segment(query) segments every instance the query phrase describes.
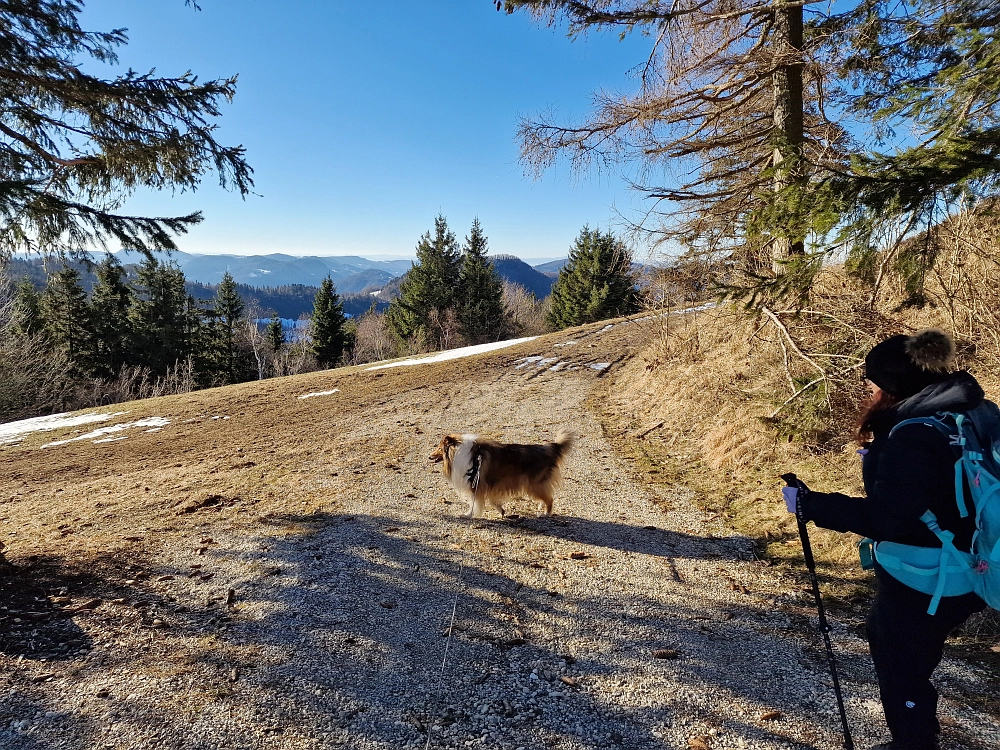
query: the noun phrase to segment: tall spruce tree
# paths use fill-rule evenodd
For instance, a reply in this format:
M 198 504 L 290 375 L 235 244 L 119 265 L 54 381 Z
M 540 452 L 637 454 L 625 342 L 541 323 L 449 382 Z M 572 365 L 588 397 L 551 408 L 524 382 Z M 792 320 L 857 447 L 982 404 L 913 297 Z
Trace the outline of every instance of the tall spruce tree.
M 551 306 L 547 319 L 550 325 L 557 330 L 586 323 L 634 313 L 639 310 L 639 300 L 631 267 L 632 257 L 627 247 L 611 233 L 603 233 L 585 226 L 576 240 L 569 256 L 569 261 L 560 271 L 551 293 Z
M 165 374 L 168 369 L 187 359 L 193 352 L 193 335 L 196 329 L 182 271 L 176 264 L 159 262 L 156 258 L 149 257 L 139 266 L 135 283 L 135 300 L 130 312 L 130 322 L 134 332 L 133 341 L 132 360 L 151 369 L 156 374 Z
M 387 323 L 398 338 L 412 343 L 418 348 L 441 348 L 444 337 L 440 322 L 455 314 L 462 258 L 455 234 L 449 230 L 445 216 L 439 215 L 435 220 L 434 234 L 427 232 L 421 238 L 416 249 L 417 260 L 405 276 L 400 286 L 400 296 L 392 301 L 387 312 Z
M 228 383 L 238 382 L 241 378 L 243 368 L 237 349 L 237 341 L 236 330 L 244 313 L 245 305 L 232 275 L 227 270 L 216 290 L 213 304 L 218 342 L 219 371 Z
M 214 169 L 222 185 L 246 194 L 253 184 L 242 146 L 225 146 L 215 141 L 215 120 L 222 102 L 231 100 L 235 93 L 236 78 L 201 81 L 191 71 L 172 78 L 131 71 L 109 79 L 98 76 L 102 65 L 117 63 L 117 49 L 128 42 L 124 28 L 108 32 L 87 32 L 78 24 L 83 3 L 76 0 L 13 0 L 0 4 L 0 215 L 0 259 L 18 251 L 59 251 L 84 252 L 111 239 L 128 248 L 147 252 L 176 248 L 172 236 L 201 220 L 201 213 L 165 218 L 127 216 L 115 212 L 129 194 L 140 188 L 193 190 Z
M 312 350 L 321 366 L 329 368 L 337 365 L 343 353 L 346 341 L 345 334 L 345 318 L 342 304 L 331 279 L 328 275 L 322 282 L 320 288 L 315 297 L 311 324 Z
M 100 377 L 114 377 L 127 361 L 131 348 L 131 322 L 128 314 L 133 302 L 133 293 L 126 281 L 126 269 L 112 254 L 107 254 L 95 269 L 97 279 L 90 299 L 93 338 L 94 374 Z
M 503 298 L 503 281 L 487 257 L 488 243 L 477 217 L 473 224 L 462 249 L 461 270 L 458 285 L 457 316 L 463 337 L 468 344 L 477 344 L 500 340 L 507 335 L 510 329 Z
M 50 275 L 42 299 L 42 313 L 47 337 L 55 349 L 65 355 L 72 365 L 75 374 L 82 375 L 89 373 L 92 365 L 92 354 L 91 315 L 86 293 L 82 285 L 79 271 L 65 264 L 59 271 Z
M 12 331 L 21 336 L 31 336 L 42 333 L 44 329 L 44 321 L 42 316 L 41 299 L 32 281 L 26 275 L 17 285 L 14 307 L 14 317 L 12 321 Z

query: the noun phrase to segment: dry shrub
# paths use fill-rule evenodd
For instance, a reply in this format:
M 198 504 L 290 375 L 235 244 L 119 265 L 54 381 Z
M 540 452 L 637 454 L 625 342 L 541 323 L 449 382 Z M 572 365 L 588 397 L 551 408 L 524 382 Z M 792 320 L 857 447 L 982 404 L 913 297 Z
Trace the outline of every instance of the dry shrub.
M 552 301 L 550 296 L 540 301 L 522 285 L 505 280 L 503 284 L 503 301 L 515 336 L 537 336 L 551 331 L 545 319 Z
M 385 313 L 370 311 L 361 316 L 357 322 L 354 347 L 349 363 L 356 365 L 394 358 L 398 353 L 397 342 L 387 323 Z
M 149 368 L 141 366 L 123 366 L 116 378 L 107 380 L 99 379 L 93 381 L 77 394 L 75 408 L 84 408 L 177 394 L 190 393 L 197 388 L 193 361 L 190 357 L 184 361 L 179 361 L 162 376 L 155 376 Z
M 63 353 L 52 351 L 46 338 L 42 334 L 21 332 L 22 313 L 16 301 L 16 292 L 4 268 L 0 266 L 0 422 L 49 413 L 66 407 L 71 399 L 73 388 L 71 364 Z

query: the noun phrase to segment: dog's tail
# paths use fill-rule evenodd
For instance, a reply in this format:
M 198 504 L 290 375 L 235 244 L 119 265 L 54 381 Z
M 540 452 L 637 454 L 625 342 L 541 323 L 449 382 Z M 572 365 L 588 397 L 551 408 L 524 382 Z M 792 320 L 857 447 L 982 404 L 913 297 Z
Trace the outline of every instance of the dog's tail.
M 565 456 L 575 443 L 576 437 L 570 430 L 562 429 L 558 432 L 554 442 L 550 443 L 550 448 L 554 458 L 557 463 L 562 461 Z

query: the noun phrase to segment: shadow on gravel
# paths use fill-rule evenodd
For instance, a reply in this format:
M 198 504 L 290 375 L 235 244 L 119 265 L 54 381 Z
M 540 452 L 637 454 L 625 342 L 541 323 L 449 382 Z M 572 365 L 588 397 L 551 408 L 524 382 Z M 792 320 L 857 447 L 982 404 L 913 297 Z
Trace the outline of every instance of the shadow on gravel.
M 291 747 L 309 738 L 325 747 L 380 748 L 663 748 L 675 722 L 694 713 L 700 719 L 682 731 L 694 736 L 716 730 L 742 737 L 753 747 L 765 742 L 796 748 L 781 731 L 733 721 L 711 707 L 740 699 L 823 714 L 822 721 L 835 728 L 833 702 L 801 693 L 816 680 L 797 663 L 769 664 L 770 653 L 791 651 L 780 638 L 752 627 L 752 605 L 727 621 L 706 619 L 694 591 L 688 604 L 670 607 L 636 595 L 622 612 L 620 596 L 575 598 L 556 593 L 548 583 L 529 585 L 475 564 L 485 559 L 460 548 L 482 542 L 462 529 L 444 533 L 423 526 L 357 516 L 313 515 L 272 517 L 268 522 L 285 530 L 284 536 L 258 536 L 259 551 L 238 556 L 264 574 L 239 589 L 237 610 L 227 631 L 216 635 L 232 651 L 240 676 L 221 703 L 238 706 L 242 720 L 229 723 L 228 744 L 243 747 Z M 658 531 L 572 520 L 546 524 L 568 538 L 661 556 L 691 554 L 697 542 L 713 543 Z M 665 700 L 648 700 L 660 673 L 688 687 Z M 655 648 L 676 648 L 677 660 L 652 659 Z M 616 692 L 617 678 L 626 679 L 638 695 Z M 581 631 L 582 623 L 604 623 L 601 632 Z M 833 734 L 818 730 L 819 747 Z M 542 641 L 541 621 L 554 636 Z
M 67 571 L 59 560 L 47 557 L 35 557 L 0 578 L 0 654 L 11 657 L 19 657 L 26 661 L 57 661 L 69 658 L 79 650 L 89 648 L 90 637 L 71 619 L 74 613 L 65 604 L 68 600 L 67 594 L 92 590 L 98 583 L 93 577 L 79 572 Z
M 796 748 L 803 724 L 815 727 L 809 747 L 836 748 L 837 719 L 822 660 L 821 641 L 807 620 L 791 621 L 770 604 L 748 595 L 721 608 L 692 584 L 670 599 L 629 589 L 628 575 L 617 581 L 613 570 L 586 572 L 611 576 L 607 586 L 588 586 L 586 595 L 572 595 L 555 568 L 514 566 L 510 575 L 499 573 L 505 525 L 443 527 L 358 516 L 315 514 L 270 516 L 234 550 L 215 543 L 187 569 L 133 559 L 108 561 L 92 573 L 95 596 L 123 598 L 79 619 L 89 628 L 101 621 L 101 642 L 80 667 L 93 689 L 108 684 L 107 694 L 80 695 L 69 663 L 49 682 L 32 683 L 34 668 L 10 677 L 11 693 L 0 695 L 0 746 L 14 750 L 41 750 L 62 742 L 67 748 L 148 747 L 171 750 L 333 748 L 396 750 L 401 748 L 610 750 L 684 747 L 690 738 L 718 733 L 747 747 Z M 667 557 L 717 549 L 718 541 L 568 518 L 525 522 L 542 533 L 651 555 L 647 564 L 669 568 Z M 784 729 L 784 720 L 762 723 L 755 713 L 738 722 L 728 706 L 740 700 L 783 712 L 799 729 Z M 870 675 L 861 656 L 843 660 L 850 697 L 859 681 L 872 693 Z M 653 659 L 656 649 L 674 649 L 677 658 Z M 80 593 L 83 579 L 73 578 L 74 594 Z M 666 680 L 673 686 L 667 694 L 656 688 Z M 27 717 L 35 727 L 12 727 Z M 115 641 L 124 630 L 137 637 Z M 75 714 L 74 700 L 86 710 Z
M 552 537 L 621 551 L 665 557 L 720 558 L 735 560 L 754 559 L 752 540 L 744 537 L 734 537 L 715 539 L 681 533 L 654 527 L 560 516 L 552 517 L 522 517 L 496 521 L 478 521 L 498 530 L 506 527 Z

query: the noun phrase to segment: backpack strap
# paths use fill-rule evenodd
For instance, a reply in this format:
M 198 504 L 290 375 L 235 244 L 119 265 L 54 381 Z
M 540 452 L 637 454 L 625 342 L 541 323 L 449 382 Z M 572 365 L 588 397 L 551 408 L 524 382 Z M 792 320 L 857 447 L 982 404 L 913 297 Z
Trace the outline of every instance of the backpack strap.
M 946 559 L 947 555 L 955 559 L 963 570 L 968 570 L 968 562 L 953 544 L 954 536 L 952 532 L 941 529 L 933 512 L 929 510 L 922 515 L 921 519 L 942 544 L 941 559 L 938 570 L 938 580 L 927 612 L 930 616 L 935 614 L 945 589 L 948 567 Z
M 961 519 L 969 516 L 968 506 L 966 501 L 964 485 L 964 459 L 978 457 L 979 461 L 983 457 L 978 454 L 971 454 L 965 450 L 966 439 L 963 433 L 962 427 L 965 417 L 961 414 L 942 412 L 940 416 L 913 418 L 901 421 L 894 426 L 889 434 L 890 438 L 901 427 L 914 424 L 923 424 L 936 428 L 948 441 L 958 455 L 954 469 L 954 481 L 956 501 Z M 940 417 L 949 417 L 955 422 L 956 432 Z

